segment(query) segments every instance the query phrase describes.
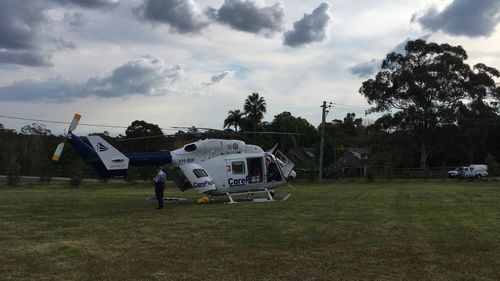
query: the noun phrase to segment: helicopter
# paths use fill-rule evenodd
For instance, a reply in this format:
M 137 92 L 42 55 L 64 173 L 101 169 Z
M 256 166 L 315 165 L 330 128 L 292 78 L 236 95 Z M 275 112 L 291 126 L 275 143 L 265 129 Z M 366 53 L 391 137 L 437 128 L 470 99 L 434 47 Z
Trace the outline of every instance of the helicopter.
M 206 139 L 187 144 L 180 148 L 172 151 L 165 151 L 123 154 L 99 136 L 91 136 L 81 137 L 73 134 L 82 115 L 76 113 L 70 125 L 64 141 L 58 145 L 52 158 L 53 161 L 59 161 L 66 141 L 73 147 L 85 163 L 93 167 L 100 178 L 126 179 L 128 167 L 164 166 L 171 178 L 182 192 L 192 188 L 200 195 L 211 196 L 227 196 L 229 203 L 238 203 L 234 196 L 256 194 L 260 193 L 267 194 L 266 198 L 253 199 L 254 202 L 267 202 L 274 201 L 273 195 L 275 189 L 286 184 L 297 176 L 293 168 L 295 164 L 275 147 L 265 152 L 260 146 L 248 144 L 240 140 Z M 290 193 L 281 200 L 289 199 Z

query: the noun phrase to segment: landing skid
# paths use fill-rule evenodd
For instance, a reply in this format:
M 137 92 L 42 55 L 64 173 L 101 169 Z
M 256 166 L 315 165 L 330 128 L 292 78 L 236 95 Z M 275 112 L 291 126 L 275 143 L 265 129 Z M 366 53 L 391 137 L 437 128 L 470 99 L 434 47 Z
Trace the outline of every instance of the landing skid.
M 266 190 L 260 191 L 247 192 L 239 193 L 226 193 L 227 198 L 228 196 L 229 202 L 224 203 L 227 204 L 248 203 L 264 203 L 280 201 L 286 201 L 290 198 L 291 194 L 292 193 L 288 193 L 284 198 L 280 200 L 276 200 L 274 199 L 272 193 L 271 195 L 272 190 L 264 189 Z M 251 195 L 256 194 L 258 193 L 266 193 L 268 197 L 264 198 L 250 198 L 235 200 L 232 196 L 245 195 Z
M 165 202 L 177 202 L 186 201 L 186 199 L 185 198 L 169 197 L 164 197 L 163 200 Z M 151 202 L 155 202 L 157 201 L 156 197 L 146 197 L 146 201 Z

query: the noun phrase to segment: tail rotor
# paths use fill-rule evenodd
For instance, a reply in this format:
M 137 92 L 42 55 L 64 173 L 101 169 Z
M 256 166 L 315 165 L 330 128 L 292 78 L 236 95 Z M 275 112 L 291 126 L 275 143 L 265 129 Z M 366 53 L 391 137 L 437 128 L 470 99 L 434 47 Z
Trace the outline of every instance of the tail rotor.
M 70 136 L 71 132 L 75 130 L 78 124 L 81 117 L 81 115 L 77 113 L 76 113 L 69 127 L 68 133 L 65 135 L 66 139 Z M 66 140 L 60 143 L 59 143 L 52 157 L 52 160 L 55 161 L 59 161 L 60 158 L 63 151 Z

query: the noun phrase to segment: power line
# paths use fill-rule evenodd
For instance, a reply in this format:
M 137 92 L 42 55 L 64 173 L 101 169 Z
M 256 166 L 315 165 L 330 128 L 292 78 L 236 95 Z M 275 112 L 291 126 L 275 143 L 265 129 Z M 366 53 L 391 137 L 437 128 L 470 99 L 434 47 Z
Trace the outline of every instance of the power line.
M 0 118 L 17 120 L 30 121 L 46 123 L 61 124 L 71 124 L 71 122 L 61 121 L 49 120 L 39 119 L 20 117 L 10 116 L 0 115 Z M 111 125 L 100 124 L 88 123 L 79 123 L 79 126 L 99 127 L 110 128 L 116 128 L 127 129 L 128 127 L 129 126 Z M 178 127 L 172 127 L 170 128 L 159 128 L 162 130 L 177 130 Z
M 334 105 L 342 107 L 356 108 L 357 109 L 367 110 L 370 108 L 361 107 L 357 106 L 353 106 L 344 104 L 334 103 Z

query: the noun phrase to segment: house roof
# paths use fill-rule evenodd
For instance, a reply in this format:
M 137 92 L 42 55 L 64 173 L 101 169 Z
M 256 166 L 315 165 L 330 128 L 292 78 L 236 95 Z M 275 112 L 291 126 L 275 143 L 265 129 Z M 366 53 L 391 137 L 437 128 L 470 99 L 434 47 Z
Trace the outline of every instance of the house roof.
M 310 161 L 315 160 L 316 156 L 315 151 L 313 148 L 294 148 L 289 150 L 288 154 L 293 155 L 297 158 L 302 161 Z

